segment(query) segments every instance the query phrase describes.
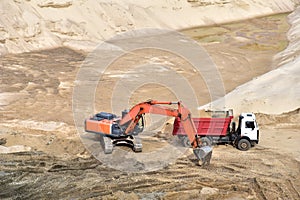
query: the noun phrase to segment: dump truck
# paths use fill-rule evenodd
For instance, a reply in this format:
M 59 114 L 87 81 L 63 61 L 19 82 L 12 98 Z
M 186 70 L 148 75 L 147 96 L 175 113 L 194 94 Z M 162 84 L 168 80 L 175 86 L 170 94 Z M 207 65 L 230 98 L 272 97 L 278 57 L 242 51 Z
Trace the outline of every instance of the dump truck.
M 259 127 L 254 113 L 241 113 L 238 118 L 238 127 L 233 120 L 233 110 L 231 109 L 226 111 L 212 111 L 208 110 L 208 112 L 212 112 L 212 117 L 192 118 L 196 128 L 196 132 L 197 136 L 201 138 L 202 143 L 209 146 L 216 144 L 229 144 L 234 146 L 238 148 L 239 150 L 246 151 L 257 144 L 258 144 L 259 140 Z M 180 118 L 175 118 L 174 122 L 173 131 L 173 135 L 178 137 L 181 142 L 184 146 L 190 146 L 184 129 L 183 128 Z M 219 116 L 223 114 L 223 118 Z

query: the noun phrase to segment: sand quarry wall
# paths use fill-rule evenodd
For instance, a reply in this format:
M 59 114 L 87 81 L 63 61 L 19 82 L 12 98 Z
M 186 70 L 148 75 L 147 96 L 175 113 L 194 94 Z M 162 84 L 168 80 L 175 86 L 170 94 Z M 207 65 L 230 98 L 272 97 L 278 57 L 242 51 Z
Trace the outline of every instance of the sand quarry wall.
M 281 12 L 293 11 L 300 0 L 191 0 L 141 0 L 137 1 L 131 0 L 103 0 L 99 1 L 91 0 L 18 0 L 10 1 L 0 1 L 0 54 L 9 53 L 16 53 L 62 46 L 66 46 L 77 49 L 92 50 L 98 42 L 109 38 L 117 33 L 139 28 L 145 28 L 149 27 L 179 29 L 188 27 L 218 23 Z M 222 99 L 213 103 L 213 106 L 208 105 L 204 107 L 221 108 L 234 108 L 236 112 L 248 111 L 272 114 L 278 114 L 291 111 L 300 107 L 300 75 L 300 56 L 300 17 L 300 7 L 289 16 L 289 22 L 293 25 L 287 34 L 290 42 L 287 49 L 275 56 L 277 63 L 276 69 L 237 88 Z
M 295 11 L 288 16 L 289 23 L 291 24 L 291 27 L 287 33 L 287 37 L 289 41 L 288 47 L 284 50 L 273 57 L 276 62 L 275 69 L 240 86 L 225 96 L 226 97 L 201 107 L 199 109 L 210 108 L 220 109 L 224 107 L 229 108 L 234 108 L 236 113 L 245 112 L 250 112 L 270 114 L 279 114 L 294 111 L 300 108 L 300 6 Z
M 190 27 L 224 22 L 243 19 L 251 17 L 270 14 L 290 11 L 294 10 L 295 6 L 300 0 L 189 0 L 125 0 L 56 0 L 15 0 L 13 1 L 5 0 L 0 2 L 0 53 L 17 53 L 60 46 L 66 46 L 77 49 L 92 50 L 98 42 L 109 38 L 117 33 L 134 29 L 152 27 L 161 28 L 180 29 Z

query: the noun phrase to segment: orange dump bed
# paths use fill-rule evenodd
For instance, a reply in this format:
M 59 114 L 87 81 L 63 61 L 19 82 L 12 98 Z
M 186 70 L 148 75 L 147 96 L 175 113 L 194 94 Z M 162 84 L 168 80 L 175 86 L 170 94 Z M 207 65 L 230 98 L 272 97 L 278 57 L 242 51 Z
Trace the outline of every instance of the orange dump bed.
M 194 123 L 197 130 L 197 134 L 201 136 L 226 136 L 228 128 L 230 124 L 233 117 L 230 117 L 226 118 L 193 118 Z M 180 122 L 180 118 L 175 118 L 173 130 L 173 135 L 186 135 L 186 134 Z

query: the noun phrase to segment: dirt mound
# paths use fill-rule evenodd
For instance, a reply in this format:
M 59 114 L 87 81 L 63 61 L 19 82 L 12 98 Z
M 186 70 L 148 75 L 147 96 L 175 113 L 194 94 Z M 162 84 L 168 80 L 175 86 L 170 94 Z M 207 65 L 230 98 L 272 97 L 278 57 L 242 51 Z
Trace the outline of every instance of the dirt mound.
M 300 117 L 300 108 L 290 112 L 277 115 L 272 115 L 257 113 L 256 115 L 257 119 L 260 123 L 260 125 L 269 126 L 271 126 L 275 128 L 293 128 L 295 129 L 300 128 L 300 123 L 299 125 Z

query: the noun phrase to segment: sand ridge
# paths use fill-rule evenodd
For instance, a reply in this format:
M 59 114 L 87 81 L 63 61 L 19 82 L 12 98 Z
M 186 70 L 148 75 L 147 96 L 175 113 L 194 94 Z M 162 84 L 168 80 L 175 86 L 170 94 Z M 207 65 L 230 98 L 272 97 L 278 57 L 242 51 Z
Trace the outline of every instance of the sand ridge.
M 3 17 L 0 18 L 1 28 L 0 33 L 0 50 L 1 54 L 10 53 L 18 53 L 62 46 L 91 51 L 101 41 L 108 39 L 114 35 L 120 33 L 130 30 L 146 28 L 180 29 L 205 25 L 209 25 L 250 18 L 265 15 L 292 11 L 300 0 L 242 0 L 238 1 L 232 0 L 199 1 L 175 0 L 157 0 L 153 1 L 143 0 L 136 1 L 132 0 L 125 2 L 121 0 L 103 0 L 99 1 L 89 0 L 51 0 L 23 1 L 17 0 L 8 2 L 4 1 L 0 2 L 0 9 Z

